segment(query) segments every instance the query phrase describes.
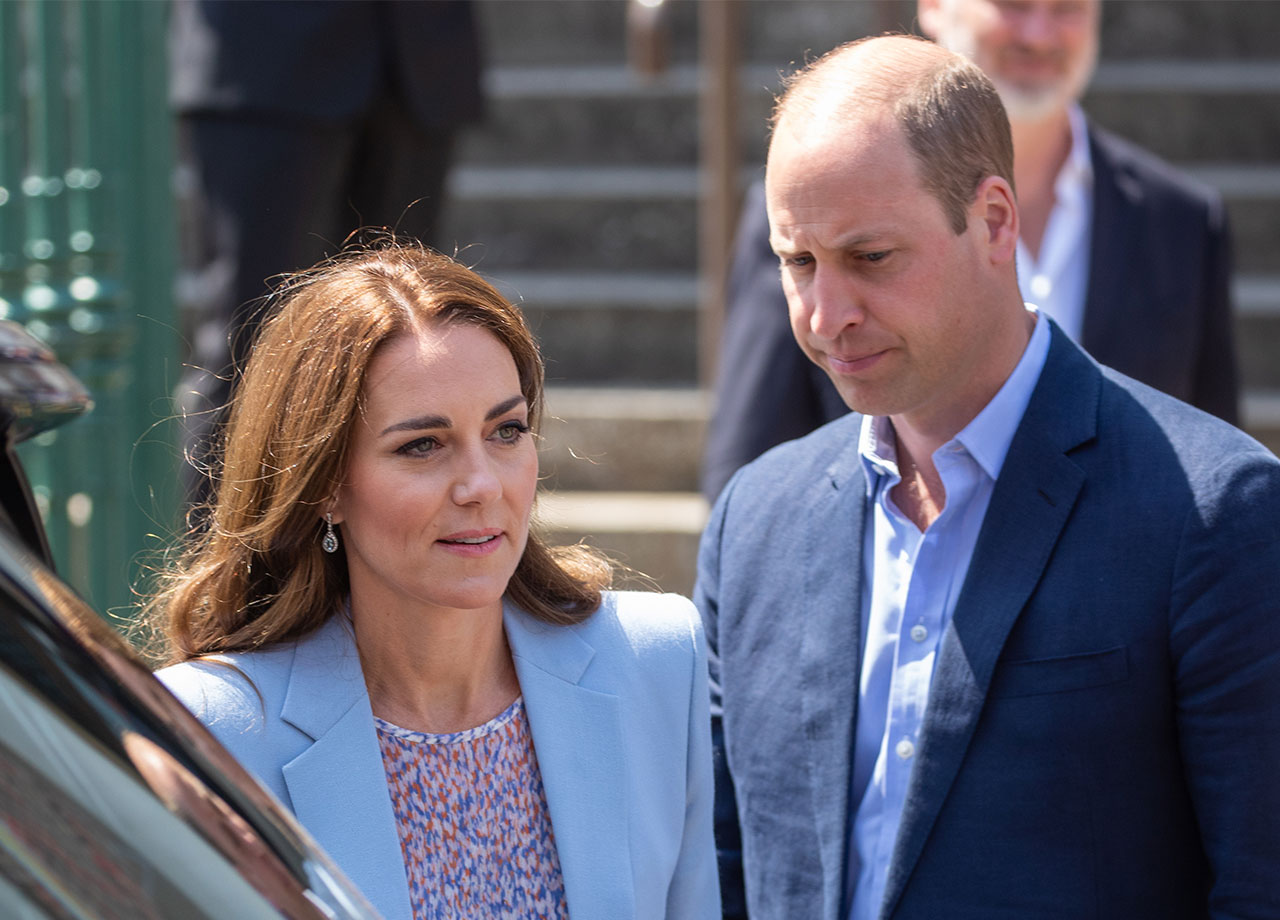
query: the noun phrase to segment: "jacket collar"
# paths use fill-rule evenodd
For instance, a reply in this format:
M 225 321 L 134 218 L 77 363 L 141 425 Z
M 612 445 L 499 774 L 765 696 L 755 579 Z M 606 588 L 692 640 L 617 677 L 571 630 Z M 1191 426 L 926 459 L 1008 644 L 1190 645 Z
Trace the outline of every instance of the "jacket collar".
M 626 793 L 629 783 L 619 703 L 611 676 L 589 668 L 597 653 L 578 627 L 554 626 L 537 620 L 509 603 L 504 608 L 504 624 L 525 703 L 553 827 L 570 912 L 575 916 L 633 919 L 635 903 L 631 866 L 628 804 Z M 614 604 L 614 597 L 606 594 L 605 605 Z
M 297 643 L 281 719 L 313 739 L 312 745 L 283 767 L 283 777 L 298 819 L 387 920 L 411 920 L 412 913 L 402 853 L 372 713 L 350 622 L 345 615 L 337 615 Z
M 810 780 L 810 807 L 816 826 L 824 884 L 821 896 L 823 918 L 837 918 L 843 898 L 847 865 L 847 834 L 853 743 L 861 659 L 861 639 L 862 539 L 866 497 L 866 480 L 858 450 L 861 416 L 850 415 L 838 422 L 843 436 L 835 457 L 795 511 L 797 520 L 806 522 L 801 529 L 805 573 L 800 611 L 803 618 L 799 661 L 799 684 L 803 689 L 800 712 L 807 746 L 805 761 Z M 832 546 L 850 548 L 843 558 L 832 559 Z
M 597 652 L 577 628 L 547 625 L 509 604 L 504 606 L 504 622 L 524 700 L 551 818 L 568 902 L 574 915 L 630 919 L 634 914 L 627 806 L 626 762 L 618 700 L 605 677 L 603 687 L 592 689 L 581 684 Z M 368 696 L 350 622 L 345 616 L 336 616 L 297 644 L 281 719 L 313 739 L 313 745 L 282 768 L 296 816 L 387 920 L 411 920 L 411 908 L 400 843 Z

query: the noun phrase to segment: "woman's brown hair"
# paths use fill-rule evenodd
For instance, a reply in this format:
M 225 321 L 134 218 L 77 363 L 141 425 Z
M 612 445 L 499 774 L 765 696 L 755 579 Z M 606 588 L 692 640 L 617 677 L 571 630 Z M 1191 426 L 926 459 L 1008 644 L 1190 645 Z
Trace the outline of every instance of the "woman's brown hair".
M 505 345 L 515 361 L 532 428 L 537 429 L 543 401 L 543 364 L 535 342 L 519 310 L 471 270 L 416 243 L 389 239 L 349 249 L 312 269 L 287 278 L 273 296 L 277 303 L 262 327 L 232 401 L 211 504 L 173 567 L 162 575 L 144 618 L 163 634 L 170 662 L 208 654 L 251 650 L 306 635 L 342 608 L 348 587 L 344 556 L 321 550 L 321 508 L 342 481 L 352 425 L 358 413 L 362 383 L 371 358 L 382 344 L 423 324 L 466 324 L 486 329 Z M 535 617 L 554 624 L 572 624 L 591 616 L 613 574 L 607 562 L 584 547 L 549 548 L 532 532 L 505 596 Z

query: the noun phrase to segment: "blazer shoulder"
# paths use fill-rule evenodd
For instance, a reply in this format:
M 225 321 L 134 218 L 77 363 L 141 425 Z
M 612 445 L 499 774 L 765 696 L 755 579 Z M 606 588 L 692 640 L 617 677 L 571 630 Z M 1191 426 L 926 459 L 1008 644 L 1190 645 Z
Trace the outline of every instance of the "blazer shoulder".
M 199 720 L 219 735 L 260 731 L 268 720 L 268 713 L 278 713 L 282 705 L 295 650 L 294 644 L 255 652 L 212 656 L 188 661 L 161 669 L 155 675 Z
M 831 479 L 839 486 L 852 476 L 861 475 L 858 447 L 862 416 L 856 413 L 850 413 L 822 426 L 805 436 L 779 444 L 739 470 L 723 491 L 721 499 L 735 492 L 740 500 L 745 494 L 753 504 L 761 492 L 770 495 L 791 494 L 817 487 Z
M 651 654 L 663 649 L 680 650 L 690 654 L 700 644 L 701 622 L 696 609 L 689 599 L 678 594 L 635 591 L 607 591 L 601 607 L 587 623 L 595 627 L 584 638 L 594 643 L 609 633 L 614 633 L 617 641 L 638 654 Z
M 1105 442 L 1125 445 L 1116 449 L 1128 453 L 1134 469 L 1143 470 L 1146 477 L 1152 477 L 1166 465 L 1170 474 L 1183 481 L 1197 494 L 1210 483 L 1234 470 L 1257 469 L 1270 476 L 1280 469 L 1280 458 L 1246 432 L 1217 417 L 1103 365 L 1099 370 L 1104 378 L 1099 433 Z
M 1216 214 L 1223 207 L 1221 193 L 1174 166 L 1151 151 L 1090 122 L 1088 127 L 1095 172 L 1119 182 L 1137 183 L 1147 195 L 1152 195 Z

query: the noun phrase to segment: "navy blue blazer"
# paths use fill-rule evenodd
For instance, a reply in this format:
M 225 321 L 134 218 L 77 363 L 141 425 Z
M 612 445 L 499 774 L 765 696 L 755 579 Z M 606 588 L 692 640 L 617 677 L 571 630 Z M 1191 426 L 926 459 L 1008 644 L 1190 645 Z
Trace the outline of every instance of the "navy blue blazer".
M 1280 915 L 1280 460 L 1230 425 L 1097 364 L 1054 325 L 1048 360 L 1002 468 L 952 620 L 941 642 L 881 916 L 898 920 L 1029 918 L 1192 920 Z M 844 920 L 853 737 L 860 665 L 860 602 L 866 481 L 856 452 L 861 415 L 848 415 L 799 440 L 777 447 L 740 471 L 723 490 L 702 540 L 696 596 L 708 635 L 717 777 L 717 834 L 727 917 L 742 917 L 740 878 L 752 920 Z
M 1089 136 L 1094 182 L 1090 267 L 1081 345 L 1102 363 L 1233 423 L 1238 419 L 1238 376 L 1230 298 L 1231 248 L 1226 213 L 1220 197 L 1136 146 L 1090 123 Z M 776 258 L 769 247 L 763 183 L 757 183 L 747 195 L 728 284 L 728 304 L 716 392 L 716 407 L 709 427 L 702 477 L 703 493 L 712 501 L 735 470 L 774 445 L 805 434 L 849 411 L 824 373 L 805 357 L 792 339 Z

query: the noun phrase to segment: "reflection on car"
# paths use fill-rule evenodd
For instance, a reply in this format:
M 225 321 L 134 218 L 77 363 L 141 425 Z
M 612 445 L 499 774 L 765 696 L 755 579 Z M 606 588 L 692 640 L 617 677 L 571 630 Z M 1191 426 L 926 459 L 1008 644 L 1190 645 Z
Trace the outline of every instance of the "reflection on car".
M 255 920 L 261 918 L 376 920 L 376 913 L 284 809 L 244 771 L 154 677 L 133 649 L 54 574 L 49 549 L 13 445 L 90 409 L 90 396 L 50 352 L 16 324 L 0 321 L 0 916 L 8 920 L 151 920 Z

